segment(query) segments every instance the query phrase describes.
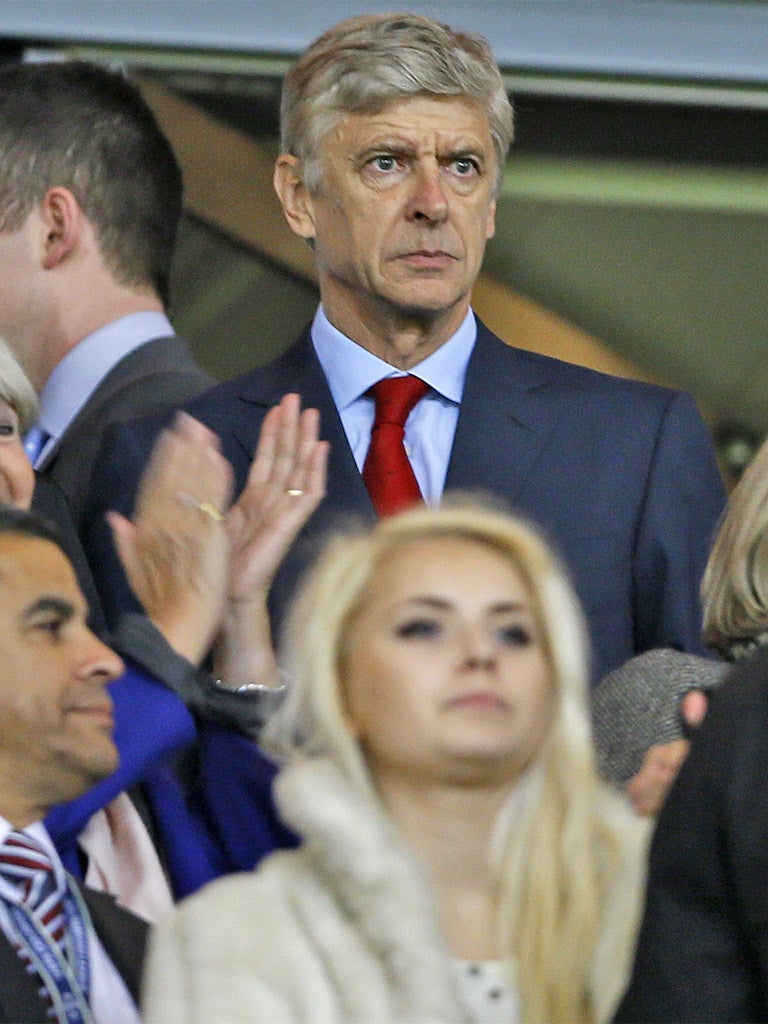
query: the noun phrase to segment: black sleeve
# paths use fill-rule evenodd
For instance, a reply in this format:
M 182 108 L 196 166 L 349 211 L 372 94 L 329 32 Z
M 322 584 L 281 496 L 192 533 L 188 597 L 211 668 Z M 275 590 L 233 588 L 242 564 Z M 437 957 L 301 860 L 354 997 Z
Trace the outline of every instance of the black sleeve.
M 618 1022 L 768 1021 L 767 979 L 768 975 L 768 654 L 760 654 L 732 673 L 711 700 L 708 716 L 693 741 L 690 754 L 660 814 L 652 846 L 646 905 L 631 982 L 614 1020 Z

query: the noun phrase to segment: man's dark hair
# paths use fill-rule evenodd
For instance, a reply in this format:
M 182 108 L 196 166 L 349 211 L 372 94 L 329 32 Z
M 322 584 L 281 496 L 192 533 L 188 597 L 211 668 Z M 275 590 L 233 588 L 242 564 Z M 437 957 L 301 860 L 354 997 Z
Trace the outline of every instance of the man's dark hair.
M 54 186 L 64 186 L 72 192 L 95 229 L 101 252 L 115 279 L 129 286 L 151 286 L 165 304 L 168 300 L 170 267 L 182 205 L 182 176 L 173 150 L 139 91 L 123 74 L 82 60 L 36 64 L 14 64 L 0 68 L 0 232 L 20 229 L 35 204 Z
M 53 522 L 33 511 L 18 508 L 0 503 L 0 538 L 5 534 L 12 534 L 50 541 L 56 545 L 69 558 L 67 553 L 63 546 L 59 530 Z

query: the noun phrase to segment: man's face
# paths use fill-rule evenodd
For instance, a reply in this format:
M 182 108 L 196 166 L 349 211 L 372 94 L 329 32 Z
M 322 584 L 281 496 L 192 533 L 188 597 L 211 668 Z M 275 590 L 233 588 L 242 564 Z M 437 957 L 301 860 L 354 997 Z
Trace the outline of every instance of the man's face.
M 472 286 L 480 270 L 486 242 L 494 233 L 496 156 L 485 116 L 477 105 L 460 99 L 420 97 L 400 101 L 377 114 L 349 115 L 322 141 L 322 181 L 318 193 L 310 197 L 310 208 L 324 304 L 333 322 L 335 309 L 360 314 L 368 321 L 388 308 L 405 317 L 447 318 L 454 330 L 467 311 Z
M 104 686 L 122 672 L 122 661 L 86 627 L 87 608 L 70 563 L 54 542 L 5 532 L 0 535 L 0 812 L 19 826 L 41 817 L 51 805 L 75 797 L 117 768 L 118 756 L 113 740 L 112 702 Z

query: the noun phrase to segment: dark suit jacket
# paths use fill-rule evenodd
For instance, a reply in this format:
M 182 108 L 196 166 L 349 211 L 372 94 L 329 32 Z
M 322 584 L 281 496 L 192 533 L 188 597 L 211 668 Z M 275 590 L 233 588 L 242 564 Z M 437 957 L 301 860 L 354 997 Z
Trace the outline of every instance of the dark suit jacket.
M 79 530 L 88 493 L 88 486 L 94 461 L 98 453 L 105 430 L 112 425 L 178 406 L 213 386 L 214 381 L 196 365 L 186 344 L 177 336 L 153 339 L 136 348 L 116 365 L 98 386 L 38 469 L 39 475 L 52 479 L 66 495 L 75 528 Z
M 646 906 L 631 984 L 615 1018 L 619 1022 L 749 1022 L 768 1021 L 768 651 L 751 657 L 732 672 L 711 699 L 708 715 L 693 741 L 691 751 L 660 814 L 652 846 Z
M 94 926 L 101 942 L 137 1004 L 139 1000 L 141 973 L 144 957 L 148 928 L 145 922 L 119 907 L 111 896 L 89 890 L 83 891 Z M 4 935 L 0 932 L 0 1024 L 50 1024 L 43 1001 L 38 994 L 39 981 L 35 975 L 28 974 L 23 963 Z
M 539 525 L 564 558 L 586 610 L 595 654 L 595 679 L 641 650 L 662 645 L 701 652 L 698 585 L 725 496 L 707 430 L 690 396 L 654 386 L 619 379 L 508 346 L 479 323 L 477 343 L 469 364 L 445 489 L 490 493 Z M 244 484 L 264 415 L 287 391 L 299 391 L 305 405 L 320 409 L 323 436 L 331 442 L 328 494 L 279 571 L 271 596 L 274 621 L 279 624 L 287 600 L 319 537 L 351 519 L 372 521 L 375 515 L 307 330 L 285 354 L 270 365 L 245 374 L 195 399 L 185 407 L 221 437 L 223 453 L 234 466 L 238 491 Z M 108 618 L 132 603 L 103 526 L 103 513 L 108 506 L 130 512 L 138 478 L 159 425 L 156 420 L 114 429 L 94 470 L 94 489 L 82 536 Z
M 62 546 L 74 568 L 80 588 L 87 602 L 89 613 L 88 623 L 92 630 L 100 635 L 105 632 L 106 624 L 101 608 L 98 592 L 78 534 L 73 523 L 68 501 L 56 482 L 52 479 L 41 476 L 36 473 L 36 481 L 31 506 L 34 511 L 48 519 L 57 529 Z

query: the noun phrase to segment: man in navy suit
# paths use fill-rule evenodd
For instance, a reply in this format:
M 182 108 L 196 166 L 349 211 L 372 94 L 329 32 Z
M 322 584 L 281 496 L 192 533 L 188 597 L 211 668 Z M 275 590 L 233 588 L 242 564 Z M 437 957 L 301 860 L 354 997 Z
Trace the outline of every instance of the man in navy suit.
M 596 677 L 647 647 L 668 646 L 701 651 L 697 586 L 724 497 L 707 430 L 689 396 L 623 380 L 508 347 L 477 321 L 469 302 L 494 221 L 501 170 L 512 135 L 512 112 L 499 71 L 485 42 L 412 14 L 356 17 L 339 24 L 315 41 L 286 76 L 282 104 L 282 150 L 275 167 L 274 183 L 291 228 L 313 247 L 322 301 L 312 325 L 281 358 L 189 402 L 185 408 L 217 432 L 242 488 L 264 414 L 288 390 L 321 411 L 323 436 L 331 442 L 328 493 L 278 574 L 271 596 L 275 623 L 312 549 L 310 541 L 351 517 L 369 519 L 376 515 L 361 474 L 375 417 L 371 387 L 384 378 L 413 373 L 429 386 L 405 423 L 405 448 L 423 497 L 430 504 L 454 490 L 488 493 L 538 523 L 567 563 L 586 610 L 594 649 Z M 158 423 L 115 429 L 96 469 L 86 541 L 108 614 L 129 601 L 102 528 L 103 510 L 116 503 L 126 511 Z

